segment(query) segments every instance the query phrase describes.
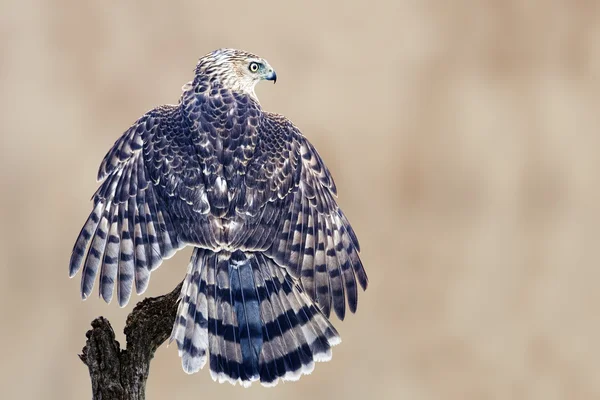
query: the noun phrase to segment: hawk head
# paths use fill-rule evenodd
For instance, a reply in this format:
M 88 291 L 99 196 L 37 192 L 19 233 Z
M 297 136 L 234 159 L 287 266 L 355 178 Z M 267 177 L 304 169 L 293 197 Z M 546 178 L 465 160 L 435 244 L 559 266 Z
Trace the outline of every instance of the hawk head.
M 245 93 L 255 98 L 256 96 L 254 89 L 257 83 L 262 80 L 267 80 L 276 82 L 277 76 L 274 70 L 265 59 L 263 59 L 254 54 L 240 50 L 223 48 L 216 50 L 202 57 L 198 62 L 196 70 L 197 77 L 204 78 L 208 78 L 209 83 L 213 79 L 217 80 L 223 86 L 231 90 Z

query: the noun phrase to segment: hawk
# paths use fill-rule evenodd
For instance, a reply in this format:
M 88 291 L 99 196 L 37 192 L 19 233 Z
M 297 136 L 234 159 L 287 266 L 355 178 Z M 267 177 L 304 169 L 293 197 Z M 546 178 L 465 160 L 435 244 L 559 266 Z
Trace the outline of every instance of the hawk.
M 347 309 L 356 312 L 358 286 L 366 289 L 368 280 L 359 256 L 359 242 L 346 216 L 336 203 L 336 187 L 330 173 L 314 147 L 286 117 L 262 110 L 254 89 L 259 80 L 276 81 L 276 73 L 266 60 L 248 52 L 221 48 L 198 59 L 193 80 L 185 85 L 178 105 L 161 105 L 142 116 L 117 140 L 100 165 L 98 176 L 100 186 L 93 197 L 93 209 L 73 248 L 69 271 L 71 278 L 82 268 L 81 297 L 88 298 L 99 273 L 99 295 L 109 303 L 115 293 L 120 307 L 128 304 L 134 284 L 138 295 L 146 290 L 151 272 L 183 246 L 194 247 L 183 285 L 171 339 L 176 342 L 184 371 L 193 374 L 209 362 L 212 379 L 247 386 L 256 380 L 269 387 L 281 380 L 294 380 L 313 371 L 315 361 L 329 361 L 332 347 L 341 341 L 329 318 L 331 309 L 343 321 Z

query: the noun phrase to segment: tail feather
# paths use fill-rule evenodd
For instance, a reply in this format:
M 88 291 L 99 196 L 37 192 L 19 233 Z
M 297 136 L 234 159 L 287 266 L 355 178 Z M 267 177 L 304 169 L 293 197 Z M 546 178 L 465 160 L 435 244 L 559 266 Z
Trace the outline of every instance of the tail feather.
M 237 329 L 236 312 L 234 305 L 233 292 L 230 287 L 229 278 L 226 274 L 232 274 L 232 280 L 236 272 L 232 273 L 227 264 L 218 270 L 219 272 L 217 282 L 222 288 L 223 297 L 226 301 L 220 301 L 220 308 L 223 325 L 223 339 L 220 343 L 221 347 L 221 354 L 225 356 L 224 364 L 228 369 L 228 374 L 232 380 L 240 380 L 244 377 L 245 370 L 241 368 L 242 358 L 242 351 L 240 347 L 241 339 L 241 335 L 238 335 Z M 221 374 L 221 380 L 224 380 L 225 374 Z
M 321 358 L 314 361 L 323 361 L 331 359 L 331 353 L 329 343 L 338 344 L 339 340 L 338 334 L 330 323 L 321 313 L 314 304 L 309 304 L 306 300 L 306 295 L 299 286 L 297 290 L 293 290 L 294 284 L 288 274 L 287 276 L 282 276 L 284 291 L 290 310 L 293 310 L 295 318 L 302 331 L 304 343 L 308 345 L 313 355 L 317 355 Z M 315 322 L 308 325 L 309 321 Z
M 217 281 L 217 265 L 218 261 L 217 257 L 206 258 L 206 275 L 203 274 L 201 279 L 206 280 L 206 295 L 208 306 L 208 324 L 207 328 L 208 332 L 208 343 L 210 351 L 209 356 L 209 360 L 211 375 L 214 380 L 218 380 L 225 367 L 224 359 L 225 355 L 221 353 L 221 341 L 224 337 L 223 321 L 218 316 L 217 296 L 218 292 Z
M 215 288 L 214 292 L 215 296 L 214 302 L 215 304 L 214 314 L 209 312 L 209 334 L 212 338 L 215 345 L 214 354 L 210 353 L 210 368 L 213 379 L 223 383 L 228 375 L 234 380 L 239 378 L 242 373 L 239 367 L 239 363 L 241 359 L 238 354 L 240 353 L 239 344 L 239 336 L 236 325 L 234 325 L 232 295 L 230 287 L 229 267 L 227 261 L 216 259 L 212 265 L 216 267 L 209 269 L 208 273 L 214 275 Z M 214 327 L 211 331 L 210 327 Z
M 186 294 L 181 303 L 185 308 L 185 312 L 179 316 L 180 320 L 179 323 L 185 327 L 183 333 L 185 334 L 183 343 L 181 344 L 190 357 L 185 358 L 183 367 L 186 372 L 190 373 L 202 367 L 206 361 L 206 347 L 208 342 L 207 321 L 208 312 L 205 292 L 206 284 L 206 280 L 200 280 L 200 271 L 195 270 L 191 273 L 190 280 L 185 279 L 188 284 L 185 286 Z M 176 328 L 179 325 L 175 324 Z
M 256 379 L 258 375 L 259 354 L 263 343 L 262 330 L 262 324 L 260 315 L 258 295 L 256 291 L 256 287 L 253 276 L 252 267 L 249 259 L 236 260 L 232 257 L 228 263 L 228 269 L 231 286 L 231 295 L 233 310 L 237 318 L 237 324 L 239 328 L 239 339 L 244 375 L 250 380 Z
M 258 380 L 264 385 L 274 385 L 280 380 L 297 380 L 301 375 L 312 372 L 315 361 L 325 361 L 331 358 L 331 347 L 340 342 L 338 334 L 327 319 L 285 270 L 260 253 L 244 253 L 240 251 L 226 255 L 196 248 L 183 287 L 177 318 L 170 339 L 176 341 L 184 370 L 189 373 L 196 372 L 205 365 L 208 351 L 211 376 L 220 382 L 239 383 L 245 387 Z
M 287 380 L 298 380 L 304 357 L 301 357 L 300 346 L 293 329 L 296 325 L 290 320 L 295 319 L 293 310 L 289 309 L 283 302 L 284 290 L 278 277 L 270 267 L 267 271 L 262 271 L 266 286 L 270 299 L 274 314 L 277 316 L 271 325 L 267 325 L 267 330 L 271 330 L 272 336 L 280 336 L 285 350 L 283 360 L 270 360 L 264 359 L 268 363 L 283 363 L 285 374 L 281 377 Z
M 255 268 L 254 271 L 258 294 L 261 306 L 261 315 L 264 323 L 263 328 L 263 336 L 265 340 L 263 345 L 261 358 L 263 358 L 260 372 L 262 382 L 276 382 L 279 377 L 284 375 L 286 370 L 283 364 L 285 347 L 282 336 L 280 332 L 274 332 L 274 328 L 279 314 L 275 314 L 273 307 L 270 300 L 270 295 L 264 278 L 259 268 Z M 281 360 L 278 362 L 272 363 L 268 362 L 264 362 L 264 360 Z

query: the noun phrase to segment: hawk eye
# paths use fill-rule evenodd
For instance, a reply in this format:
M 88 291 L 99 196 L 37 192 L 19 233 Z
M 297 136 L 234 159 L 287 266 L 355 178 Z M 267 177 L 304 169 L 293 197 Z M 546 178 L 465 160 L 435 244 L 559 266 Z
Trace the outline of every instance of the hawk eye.
M 249 70 L 254 73 L 258 71 L 259 69 L 259 64 L 256 62 L 251 62 L 249 66 Z

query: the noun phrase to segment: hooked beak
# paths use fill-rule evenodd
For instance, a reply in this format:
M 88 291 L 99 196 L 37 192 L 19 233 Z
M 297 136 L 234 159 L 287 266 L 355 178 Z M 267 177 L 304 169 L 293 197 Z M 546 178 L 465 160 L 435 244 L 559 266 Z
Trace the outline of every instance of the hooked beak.
M 276 73 L 272 68 L 266 76 L 265 75 L 265 80 L 274 81 L 272 82 L 276 83 L 277 77 Z

